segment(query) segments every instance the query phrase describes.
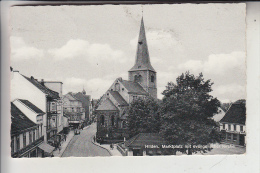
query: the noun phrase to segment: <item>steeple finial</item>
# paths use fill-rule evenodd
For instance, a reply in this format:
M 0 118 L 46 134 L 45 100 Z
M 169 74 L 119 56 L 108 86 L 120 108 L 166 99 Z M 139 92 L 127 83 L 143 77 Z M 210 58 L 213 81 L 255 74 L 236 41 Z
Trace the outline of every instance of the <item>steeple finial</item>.
M 82 92 L 85 96 L 86 92 L 84 88 L 84 84 L 83 86 L 83 91 Z

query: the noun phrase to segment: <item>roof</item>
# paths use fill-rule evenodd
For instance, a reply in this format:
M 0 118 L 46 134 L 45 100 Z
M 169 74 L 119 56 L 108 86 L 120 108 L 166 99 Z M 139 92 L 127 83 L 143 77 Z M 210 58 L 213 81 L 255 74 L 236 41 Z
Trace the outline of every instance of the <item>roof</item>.
M 126 141 L 125 142 L 125 146 L 130 148 L 137 147 L 144 147 L 146 145 L 160 145 L 164 144 L 165 141 L 164 140 L 160 134 L 158 133 L 139 133 L 139 134 L 133 137 Z
M 32 103 L 30 101 L 21 99 L 17 99 L 20 101 L 32 110 L 36 113 L 39 114 L 43 114 L 46 112 L 44 112 Z
M 223 109 L 222 108 L 218 108 L 218 113 L 216 114 L 212 117 L 214 121 L 219 122 L 225 115 L 225 113 Z
M 13 135 L 22 133 L 20 132 L 29 128 L 37 126 L 37 124 L 32 121 L 23 113 L 12 103 L 11 104 L 11 121 L 12 119 L 11 128 L 11 134 Z
M 54 151 L 55 147 L 53 147 L 45 142 L 44 142 L 38 146 L 39 148 L 48 153 L 52 153 Z
M 231 105 L 231 106 L 228 110 L 225 115 L 220 121 L 221 122 L 234 123 L 241 124 L 245 125 L 246 117 L 246 101 L 244 100 L 239 100 L 237 101 Z
M 110 93 L 113 97 L 118 103 L 119 105 L 124 106 L 128 105 L 128 104 L 125 100 L 119 93 L 120 92 L 114 91 L 109 91 Z
M 109 98 L 106 98 L 98 107 L 96 110 L 100 111 L 103 110 L 108 110 L 117 111 L 118 109 L 117 108 L 112 102 Z
M 90 95 L 86 95 L 81 92 L 77 92 L 79 93 L 73 94 L 73 95 L 75 98 L 81 101 L 84 107 L 88 107 L 90 103 Z
M 137 51 L 136 56 L 135 65 L 128 71 L 145 70 L 150 70 L 156 72 L 152 66 L 151 66 L 149 54 L 148 47 L 146 39 L 144 24 L 143 19 L 142 17 L 141 23 L 139 36 L 138 43 Z
M 149 93 L 144 90 L 142 86 L 138 83 L 133 81 L 122 80 L 121 82 L 128 91 L 129 93 L 133 93 L 143 95 L 149 95 Z
M 23 75 L 22 76 L 28 80 L 30 82 L 44 93 L 48 95 L 50 97 L 54 99 L 60 98 L 59 97 L 59 93 L 54 91 L 43 85 L 38 81 L 36 80 L 32 77 L 30 78 Z
M 71 101 L 81 101 L 75 97 L 70 91 L 69 93 L 68 93 L 65 95 L 63 96 L 67 98 Z

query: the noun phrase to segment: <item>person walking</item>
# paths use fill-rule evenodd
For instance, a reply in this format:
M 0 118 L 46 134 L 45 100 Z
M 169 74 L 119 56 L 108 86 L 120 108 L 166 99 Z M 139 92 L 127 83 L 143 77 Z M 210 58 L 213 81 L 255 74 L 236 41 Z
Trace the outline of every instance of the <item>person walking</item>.
M 67 134 L 64 134 L 64 140 L 66 141 Z

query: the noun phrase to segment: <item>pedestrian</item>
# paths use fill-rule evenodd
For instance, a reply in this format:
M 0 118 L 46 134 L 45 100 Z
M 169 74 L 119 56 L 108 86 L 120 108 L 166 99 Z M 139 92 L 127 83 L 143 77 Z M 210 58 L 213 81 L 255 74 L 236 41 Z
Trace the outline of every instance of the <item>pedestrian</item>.
M 64 135 L 64 139 L 66 142 L 66 139 L 67 135 L 65 133 Z
M 59 146 L 58 148 L 59 150 L 59 154 L 61 150 L 61 146 Z
M 96 137 L 94 135 L 93 140 L 94 138 L 94 142 L 96 142 Z
M 112 150 L 112 142 L 110 145 L 110 150 Z

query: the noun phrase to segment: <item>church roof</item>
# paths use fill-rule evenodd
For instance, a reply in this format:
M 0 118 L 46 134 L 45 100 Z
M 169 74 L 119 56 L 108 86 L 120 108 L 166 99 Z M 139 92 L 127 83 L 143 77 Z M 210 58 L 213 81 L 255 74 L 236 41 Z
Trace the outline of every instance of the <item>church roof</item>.
M 130 93 L 138 94 L 141 95 L 149 95 L 143 88 L 139 83 L 132 81 L 122 80 L 121 82 L 128 91 Z
M 118 93 L 120 92 L 114 91 L 109 91 L 110 93 L 113 97 L 118 103 L 120 106 L 125 106 L 129 104 L 125 101 L 125 99 Z
M 139 36 L 137 50 L 135 64 L 129 71 L 146 70 L 150 70 L 156 72 L 152 66 L 150 62 L 149 51 L 148 52 L 148 47 L 146 39 L 144 24 L 143 19 L 142 17 L 140 31 Z
M 231 106 L 228 110 L 225 115 L 220 121 L 221 122 L 234 123 L 241 124 L 245 125 L 246 117 L 246 101 L 244 100 L 239 100 L 237 101 L 231 105 Z
M 119 110 L 117 108 L 112 102 L 109 98 L 106 98 L 98 107 L 96 110 L 99 111 L 108 110 L 115 111 Z

